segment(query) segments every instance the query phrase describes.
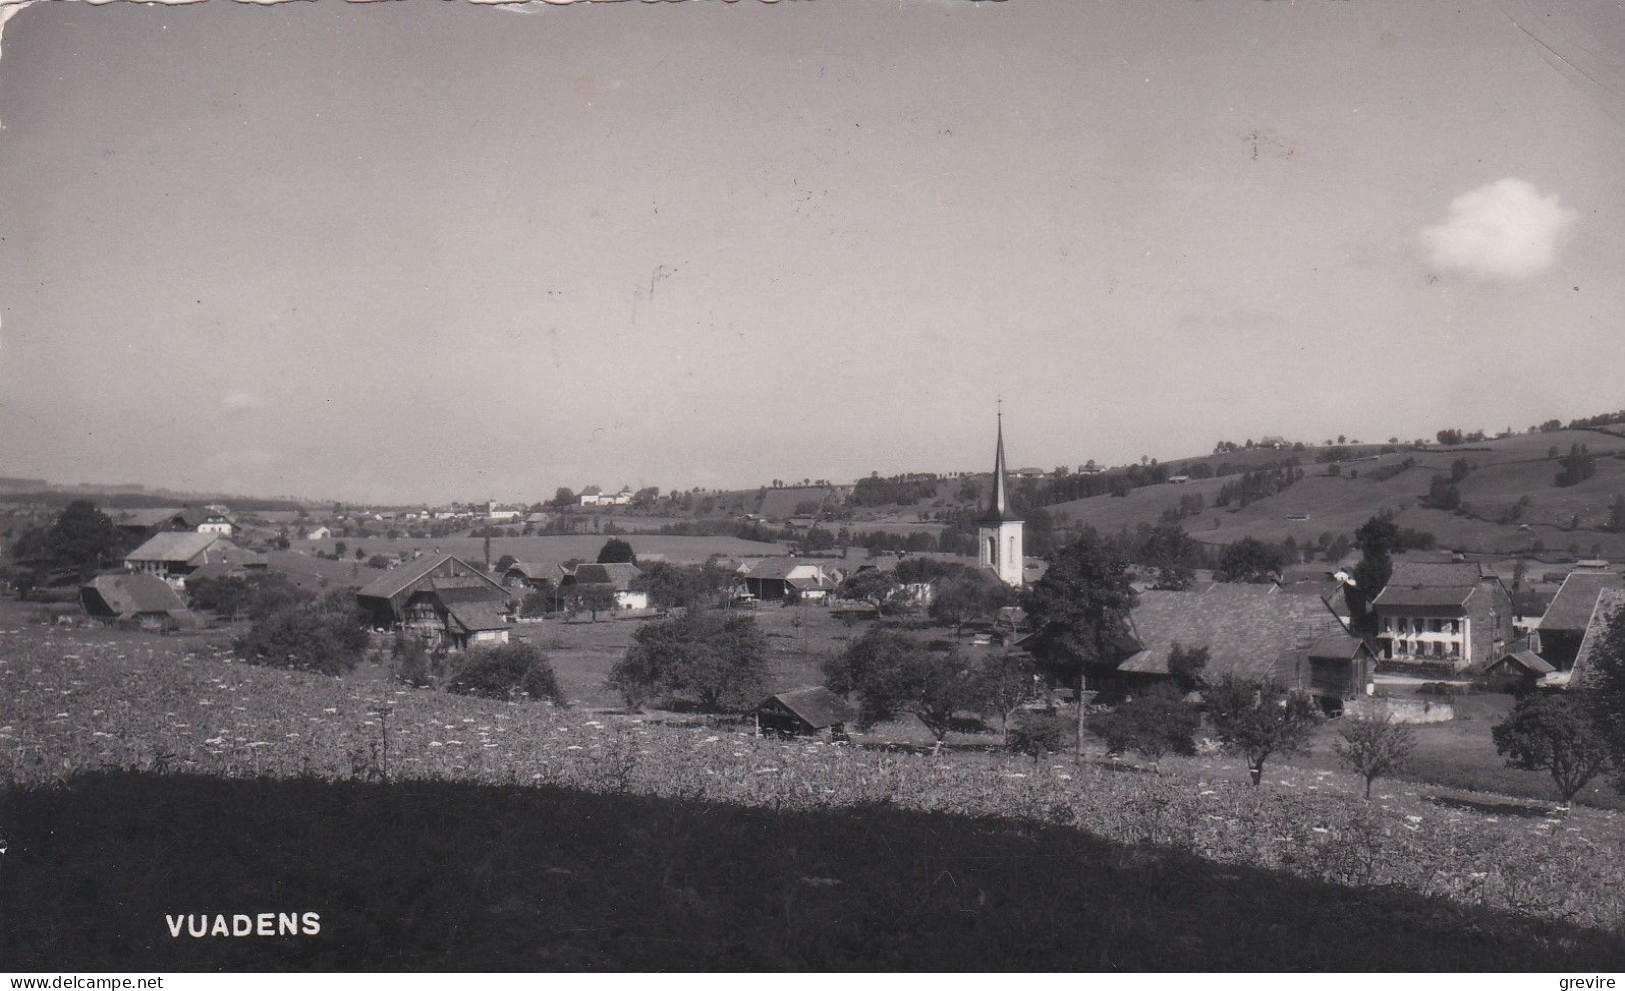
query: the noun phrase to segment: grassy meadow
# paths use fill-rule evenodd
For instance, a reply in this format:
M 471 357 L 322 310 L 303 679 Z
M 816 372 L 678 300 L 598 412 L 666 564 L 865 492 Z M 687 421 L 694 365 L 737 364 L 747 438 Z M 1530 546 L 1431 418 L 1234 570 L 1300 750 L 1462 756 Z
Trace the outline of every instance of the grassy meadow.
M 0 957 L 21 968 L 122 969 L 1203 969 L 1619 969 L 1625 961 L 1625 824 L 1614 810 L 1581 807 L 1555 816 L 1528 802 L 1459 802 L 1435 786 L 1383 781 L 1368 804 L 1352 776 L 1305 760 L 1270 764 L 1263 789 L 1248 788 L 1240 761 L 1214 756 L 1165 761 L 1161 775 L 1090 755 L 1034 761 L 963 747 L 935 757 L 903 749 L 760 739 L 729 725 L 681 727 L 594 711 L 463 698 L 393 685 L 373 665 L 340 680 L 240 664 L 220 637 L 168 637 L 33 627 L 0 615 L 0 828 L 10 845 L 0 873 Z M 175 939 L 165 914 L 319 911 L 321 936 L 279 939 Z M 554 653 L 572 694 L 595 677 L 567 645 Z M 633 623 L 567 624 L 549 635 L 606 638 Z M 777 667 L 787 681 L 805 681 L 787 637 L 774 637 Z

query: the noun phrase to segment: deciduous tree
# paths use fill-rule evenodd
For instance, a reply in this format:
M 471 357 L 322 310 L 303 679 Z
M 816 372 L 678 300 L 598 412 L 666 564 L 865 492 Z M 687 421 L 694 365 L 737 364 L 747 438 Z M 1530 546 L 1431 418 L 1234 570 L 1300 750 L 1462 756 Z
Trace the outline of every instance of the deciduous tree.
M 1506 756 L 1508 766 L 1529 770 L 1545 770 L 1550 774 L 1565 807 L 1607 765 L 1609 757 L 1608 739 L 1579 699 L 1564 695 L 1536 694 L 1521 699 L 1508 716 L 1491 729 L 1498 754 Z
M 1265 764 L 1271 756 L 1291 754 L 1305 748 L 1319 719 L 1318 709 L 1308 695 L 1288 691 L 1271 679 L 1248 679 L 1226 674 L 1205 686 L 1204 698 L 1215 733 L 1227 749 L 1245 757 L 1253 786 L 1260 785 Z
M 1387 717 L 1381 719 L 1351 717 L 1344 718 L 1339 740 L 1334 746 L 1338 759 L 1365 780 L 1365 796 L 1369 801 L 1374 780 L 1400 770 L 1405 766 L 1414 750 L 1416 741 L 1410 728 Z

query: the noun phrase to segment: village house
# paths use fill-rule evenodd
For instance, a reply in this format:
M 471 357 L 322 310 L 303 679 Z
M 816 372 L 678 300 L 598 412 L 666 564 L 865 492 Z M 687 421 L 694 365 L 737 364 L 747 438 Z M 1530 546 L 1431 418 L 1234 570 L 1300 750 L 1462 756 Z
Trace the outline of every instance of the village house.
M 166 631 L 197 626 L 197 619 L 170 584 L 155 574 L 135 572 L 131 573 L 98 575 L 80 589 L 80 601 L 87 614 L 92 618 L 135 625 L 144 630 Z
M 1480 670 L 1501 657 L 1504 647 L 1514 639 L 1511 595 L 1496 575 L 1485 573 L 1481 565 L 1473 562 L 1429 562 L 1407 561 L 1396 564 L 1386 586 L 1373 601 L 1383 659 L 1402 663 L 1443 665 L 1454 671 Z
M 388 572 L 356 592 L 357 604 L 366 622 L 376 630 L 405 632 L 435 646 L 457 651 L 473 646 L 507 642 L 514 603 L 510 591 L 468 563 L 448 554 L 429 555 Z
M 123 558 L 126 570 L 153 575 L 182 588 L 187 576 L 208 564 L 238 564 L 246 566 L 263 566 L 265 560 L 252 552 L 244 550 L 219 535 L 211 533 L 167 531 L 155 534 Z
M 1539 623 L 1540 656 L 1559 671 L 1567 671 L 1573 668 L 1594 616 L 1599 598 L 1604 591 L 1625 588 L 1625 574 L 1588 570 L 1575 570 L 1567 576 L 1548 606 Z
M 577 586 L 605 586 L 613 591 L 618 609 L 624 611 L 648 610 L 649 598 L 646 591 L 632 589 L 632 585 L 643 574 L 636 564 L 623 562 L 602 564 L 594 563 L 582 563 L 570 568 L 560 565 L 560 590 L 564 591 Z
M 1341 710 L 1343 703 L 1367 693 L 1372 682 L 1373 656 L 1363 641 L 1352 634 L 1326 601 L 1314 596 L 1285 594 L 1272 585 L 1216 584 L 1200 591 L 1142 591 L 1131 615 L 1132 632 L 1140 647 L 1117 667 L 1115 691 L 1130 693 L 1135 686 L 1170 679 L 1168 662 L 1176 644 L 1187 650 L 1206 648 L 1209 654 L 1203 677 L 1267 678 L 1313 695 L 1327 711 Z
M 631 489 L 625 486 L 618 492 L 613 494 L 605 493 L 597 486 L 588 486 L 579 496 L 580 506 L 620 506 L 629 505 L 633 497 L 633 493 Z
M 839 583 L 840 577 L 838 573 L 826 568 L 824 563 L 790 556 L 774 556 L 761 559 L 741 567 L 740 573 L 748 595 L 760 601 L 781 601 L 804 597 L 809 601 L 826 601 Z
M 327 525 L 320 525 L 307 532 L 306 539 L 312 541 L 317 541 L 329 539 L 334 535 L 332 531 Z
M 502 584 L 509 588 L 526 590 L 544 587 L 552 585 L 555 573 L 553 569 L 547 566 L 523 561 L 514 561 L 502 572 Z

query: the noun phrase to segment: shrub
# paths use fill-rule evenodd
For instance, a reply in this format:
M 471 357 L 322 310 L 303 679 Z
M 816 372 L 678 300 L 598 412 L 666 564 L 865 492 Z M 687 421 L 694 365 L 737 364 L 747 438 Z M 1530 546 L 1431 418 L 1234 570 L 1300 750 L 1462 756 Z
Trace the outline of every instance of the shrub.
M 235 642 L 236 651 L 251 663 L 337 675 L 352 670 L 359 663 L 368 644 L 367 635 L 348 595 L 341 592 L 313 602 L 280 606 L 255 622 L 248 632 Z
M 1032 712 L 1024 715 L 1010 727 L 1008 732 L 1009 748 L 1016 753 L 1032 756 L 1035 765 L 1044 756 L 1066 750 L 1074 740 L 1074 721 L 1061 714 L 1050 712 Z
M 1087 720 L 1087 728 L 1106 742 L 1109 754 L 1116 755 L 1131 749 L 1159 766 L 1161 757 L 1169 753 L 1195 754 L 1194 738 L 1201 720 L 1193 709 L 1182 702 L 1179 691 L 1171 686 L 1157 686 L 1122 703 L 1114 709 L 1096 713 Z
M 527 699 L 547 701 L 563 707 L 567 702 L 551 665 L 540 649 L 529 643 L 515 642 L 488 647 L 475 648 L 462 653 L 445 685 L 447 690 L 458 694 L 509 701 Z

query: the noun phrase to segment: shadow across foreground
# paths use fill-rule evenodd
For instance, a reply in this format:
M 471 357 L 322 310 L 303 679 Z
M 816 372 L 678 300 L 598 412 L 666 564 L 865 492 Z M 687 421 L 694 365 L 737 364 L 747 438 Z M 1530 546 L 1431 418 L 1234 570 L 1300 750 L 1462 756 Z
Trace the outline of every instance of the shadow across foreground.
M 1394 891 L 1354 889 L 1204 861 L 1159 847 L 1113 845 L 1061 827 L 907 812 L 885 807 L 791 814 L 699 802 L 441 782 L 370 783 L 202 777 L 118 772 L 83 775 L 56 786 L 8 789 L 0 798 L 0 820 L 11 844 L 0 870 L 0 962 L 14 970 L 847 970 L 1611 970 L 1625 968 L 1625 937 L 1464 907 Z M 317 936 L 173 938 L 165 915 L 318 911 L 322 930 Z

